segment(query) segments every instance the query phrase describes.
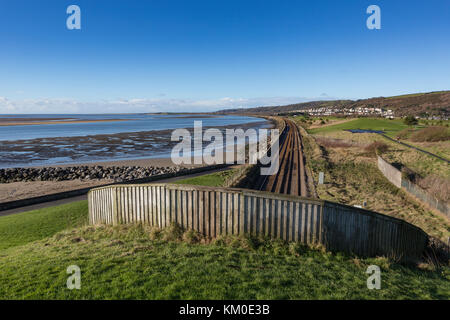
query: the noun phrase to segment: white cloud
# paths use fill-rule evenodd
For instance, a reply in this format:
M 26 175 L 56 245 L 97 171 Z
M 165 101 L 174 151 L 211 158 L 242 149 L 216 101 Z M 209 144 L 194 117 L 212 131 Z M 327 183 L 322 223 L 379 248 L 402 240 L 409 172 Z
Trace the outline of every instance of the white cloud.
M 133 113 L 156 112 L 205 112 L 216 111 L 222 109 L 243 108 L 263 106 L 283 105 L 308 101 L 323 99 L 325 97 L 317 98 L 289 97 L 236 98 L 226 97 L 215 99 L 196 100 L 192 99 L 176 99 L 164 98 L 144 99 L 138 98 L 128 99 L 106 100 L 91 102 L 85 102 L 69 99 L 40 99 L 10 100 L 5 97 L 0 97 L 0 114 L 58 113 L 62 114 L 77 113 Z

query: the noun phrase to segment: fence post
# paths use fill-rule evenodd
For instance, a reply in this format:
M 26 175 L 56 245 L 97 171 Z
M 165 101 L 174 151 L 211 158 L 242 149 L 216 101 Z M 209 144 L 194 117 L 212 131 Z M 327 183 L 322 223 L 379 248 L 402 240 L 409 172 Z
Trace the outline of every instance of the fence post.
M 319 172 L 319 184 L 324 184 L 324 172 Z
M 112 213 L 113 225 L 117 225 L 119 222 L 118 210 L 117 197 L 117 188 L 113 188 L 115 187 L 111 188 L 112 194 Z

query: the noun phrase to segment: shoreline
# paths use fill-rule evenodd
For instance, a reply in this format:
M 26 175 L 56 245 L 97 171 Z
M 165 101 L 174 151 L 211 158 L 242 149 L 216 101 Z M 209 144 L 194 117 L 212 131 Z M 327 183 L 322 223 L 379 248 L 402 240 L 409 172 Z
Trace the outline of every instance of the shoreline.
M 57 163 L 49 165 L 25 166 L 19 168 L 50 168 L 48 167 L 57 168 L 80 167 L 80 166 L 95 167 L 95 166 L 112 167 L 128 166 L 133 167 L 133 166 L 140 167 L 174 167 L 176 166 L 188 168 L 192 168 L 206 165 L 204 163 L 200 164 L 183 164 L 177 165 L 173 163 L 170 157 L 156 157 L 145 157 L 132 159 L 132 158 L 125 159 L 103 160 L 94 160 L 86 162 L 62 163 Z
M 0 183 L 0 203 L 5 202 L 25 199 L 37 196 L 48 195 L 61 192 L 71 191 L 84 188 L 100 186 L 106 184 L 115 182 L 113 178 L 105 177 L 107 178 L 83 179 L 61 180 L 62 181 L 49 180 L 41 181 L 37 180 L 33 181 L 20 181 Z M 128 160 L 97 161 L 88 163 L 66 164 L 46 166 L 22 167 L 19 169 L 35 168 L 35 169 L 58 168 L 66 169 L 72 167 L 88 167 L 89 169 L 100 166 L 104 168 L 117 167 L 137 167 L 137 171 L 141 168 L 147 168 L 152 167 L 156 169 L 162 169 L 168 172 L 167 168 L 177 168 L 175 167 L 190 169 L 205 166 L 206 163 L 186 165 L 182 164 L 178 166 L 174 164 L 170 158 L 146 158 L 148 159 Z
M 34 180 L 36 181 L 20 181 L 4 183 L 0 183 L 0 202 L 10 201 L 23 199 L 35 196 L 45 195 L 89 187 L 98 186 L 115 181 L 109 177 L 97 179 L 77 179 L 57 181 L 50 180 L 44 181 Z M 207 166 L 202 157 L 199 165 L 194 163 L 197 158 L 191 157 L 192 163 L 176 165 L 169 156 L 145 156 L 137 158 L 131 158 L 104 160 L 80 161 L 75 161 L 68 163 L 57 163 L 37 165 L 33 165 L 15 166 L 15 168 L 35 168 L 39 169 L 52 168 L 88 167 L 89 169 L 100 166 L 104 168 L 117 167 L 141 168 L 147 168 L 151 167 L 171 170 L 176 167 L 190 169 Z M 275 123 L 268 118 L 264 125 L 269 128 L 275 128 Z M 245 124 L 249 127 L 254 127 L 254 124 Z M 118 143 L 123 143 L 123 139 L 119 139 Z M 226 158 L 226 153 L 224 150 L 224 158 Z
M 129 162 L 144 163 L 167 162 L 167 160 L 157 160 L 161 159 L 170 159 L 170 153 L 172 149 L 180 141 L 171 141 L 171 134 L 173 130 L 161 130 L 92 135 L 71 137 L 41 138 L 26 140 L 8 140 L 2 141 L 2 154 L 0 162 L 0 168 L 73 166 L 81 164 L 91 166 L 97 163 L 118 163 Z M 234 125 L 228 125 L 217 127 L 222 131 L 229 128 L 253 129 L 266 128 L 273 128 L 275 123 L 266 119 L 261 121 Z M 204 131 L 211 127 L 203 127 Z M 192 135 L 193 128 L 189 129 Z

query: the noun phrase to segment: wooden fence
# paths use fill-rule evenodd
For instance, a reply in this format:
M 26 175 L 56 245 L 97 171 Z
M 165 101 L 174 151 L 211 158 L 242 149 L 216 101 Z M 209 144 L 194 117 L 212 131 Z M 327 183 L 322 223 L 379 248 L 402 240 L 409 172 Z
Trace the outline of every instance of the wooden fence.
M 442 214 L 448 219 L 450 219 L 450 207 L 449 203 L 438 199 L 428 192 L 412 182 L 402 176 L 402 172 L 398 169 L 393 166 L 388 162 L 379 156 L 378 157 L 378 168 L 387 179 L 398 188 L 401 188 L 421 201 L 428 205 Z
M 93 189 L 88 193 L 89 205 L 89 218 L 91 224 L 115 224 L 140 222 L 163 228 L 175 222 L 187 229 L 196 230 L 208 237 L 215 237 L 219 235 L 241 235 L 245 234 L 260 235 L 308 244 L 322 244 L 326 249 L 350 252 L 363 256 L 373 256 L 382 255 L 404 260 L 415 260 L 419 258 L 427 243 L 427 235 L 419 228 L 401 220 L 362 209 L 319 200 L 244 189 L 224 188 L 215 188 L 199 186 L 164 184 L 148 184 L 144 185 L 119 185 Z

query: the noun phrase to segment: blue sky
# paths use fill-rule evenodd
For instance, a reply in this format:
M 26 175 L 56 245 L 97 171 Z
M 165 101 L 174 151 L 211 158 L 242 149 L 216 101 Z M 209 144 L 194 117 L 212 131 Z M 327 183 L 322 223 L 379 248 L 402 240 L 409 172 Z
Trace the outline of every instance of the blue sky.
M 413 1 L 396 0 L 382 1 L 345 0 L 339 1 L 192 0 L 188 1 L 157 0 L 152 1 L 60 0 L 22 1 L 0 0 L 0 113 L 130 112 L 161 111 L 206 111 L 224 108 L 280 104 L 319 99 L 344 98 L 361 98 L 450 89 L 450 0 Z M 82 30 L 67 30 L 66 25 L 66 7 L 76 3 L 81 9 Z M 369 30 L 366 26 L 366 9 L 371 3 L 381 7 L 381 30 Z

